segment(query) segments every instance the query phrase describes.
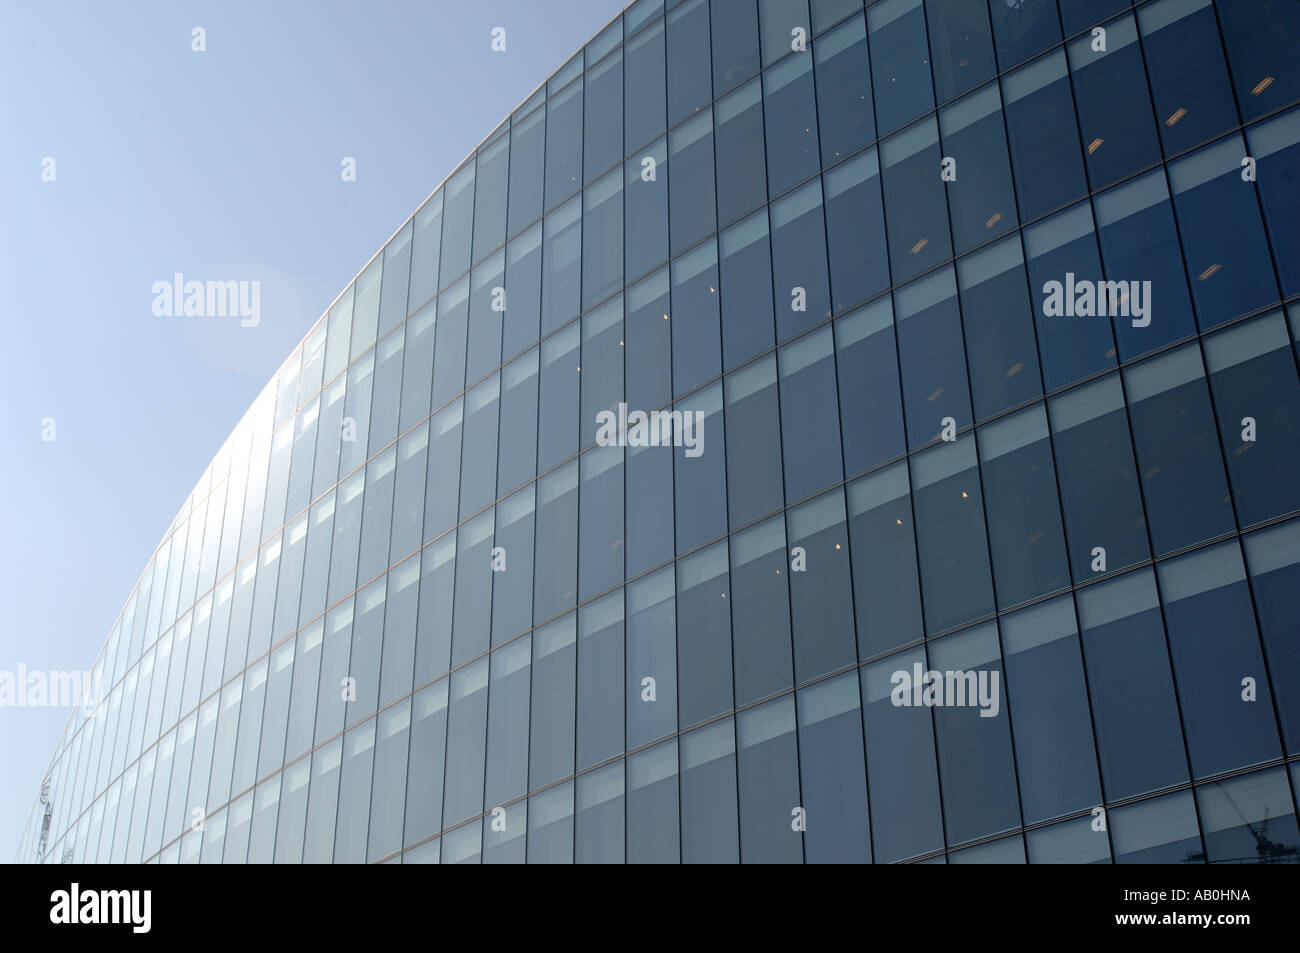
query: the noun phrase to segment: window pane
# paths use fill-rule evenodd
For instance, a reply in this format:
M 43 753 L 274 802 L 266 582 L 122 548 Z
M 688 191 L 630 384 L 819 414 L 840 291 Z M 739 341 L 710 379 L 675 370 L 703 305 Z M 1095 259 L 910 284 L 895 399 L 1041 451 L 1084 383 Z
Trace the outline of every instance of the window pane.
M 760 65 L 757 8 L 756 0 L 711 0 L 713 83 L 715 95 L 721 94 L 758 71 Z
M 719 234 L 722 326 L 723 367 L 731 368 L 770 348 L 774 343 L 774 320 L 771 291 L 771 258 L 767 210 L 762 210 Z
M 628 616 L 626 686 L 627 710 L 627 745 L 630 750 L 675 731 L 677 726 L 676 679 L 676 611 L 673 567 L 668 566 L 629 584 L 627 590 L 627 612 Z
M 579 78 L 558 92 L 550 94 L 547 102 L 545 184 L 545 208 L 550 209 L 581 187 L 581 169 L 583 108 L 583 82 Z
M 1086 193 L 1087 189 L 1071 91 L 1064 52 L 1058 51 L 1041 58 L 1005 76 L 1002 81 L 1007 130 L 1013 162 L 1014 178 L 1022 220 L 1032 220 Z
M 1188 781 L 1188 775 L 1174 691 L 1153 572 L 1145 569 L 1079 591 L 1077 600 L 1105 794 L 1108 800 L 1116 800 Z
M 1108 572 L 1143 561 L 1150 556 L 1119 377 L 1113 374 L 1048 401 L 1074 580 L 1079 583 L 1099 572 Z
M 1153 545 L 1159 555 L 1233 531 L 1230 494 L 1215 433 L 1214 417 L 1199 351 L 1193 343 L 1127 368 L 1125 374 L 1131 418 L 1143 482 Z
M 1151 863 L 1179 863 L 1200 862 L 1204 860 L 1194 798 L 1190 790 L 1175 793 L 1109 811 L 1109 825 L 1116 863 L 1144 864 Z
M 1290 754 L 1300 751 L 1300 648 L 1293 636 L 1294 587 L 1300 579 L 1300 522 L 1291 521 L 1245 537 L 1245 548 L 1265 650 L 1268 660 L 1286 751 Z
M 743 705 L 793 685 L 792 655 L 784 520 L 777 516 L 733 535 L 730 540 L 730 563 L 733 600 L 732 617 L 736 703 Z
M 1024 823 L 1030 824 L 1099 805 L 1101 796 L 1087 691 L 1073 604 L 1068 596 L 1025 609 L 1001 620 L 1008 699 L 1013 730 Z
M 763 74 L 763 105 L 768 163 L 768 187 L 771 195 L 777 195 L 816 172 L 820 165 L 817 129 L 808 120 L 816 111 L 812 59 L 806 52 L 787 58 Z
M 1109 320 L 1098 316 L 1093 283 L 1101 274 L 1092 216 L 1087 202 L 1081 204 L 1025 229 L 1023 234 L 1045 386 L 1050 391 L 1081 379 L 1116 363 L 1116 347 Z
M 662 134 L 666 127 L 666 86 L 664 33 L 663 20 L 659 21 L 627 42 L 624 51 L 624 118 L 625 153 L 630 153 Z
M 864 17 L 858 15 L 820 38 L 814 46 L 818 118 L 824 163 L 829 164 L 850 155 L 875 138 L 869 64 Z M 851 9 L 859 5 L 851 0 L 846 6 Z
M 733 720 L 729 717 L 681 736 L 681 838 L 683 863 L 735 863 L 739 862 L 736 756 Z
M 1000 69 L 1005 69 L 1059 42 L 1061 38 L 1060 26 L 1054 0 L 1022 0 L 1011 4 L 998 0 L 989 0 L 989 9 Z
M 1300 292 L 1300 237 L 1293 225 L 1300 216 L 1300 195 L 1287 185 L 1300 177 L 1300 111 L 1293 110 L 1275 118 L 1251 127 L 1246 132 L 1253 156 L 1259 164 L 1257 182 L 1276 266 L 1285 295 L 1290 296 Z
M 523 118 L 513 117 L 511 127 L 511 161 L 508 203 L 508 231 L 511 236 L 540 217 L 542 210 L 542 193 L 545 146 L 545 108 L 539 108 Z
M 900 454 L 906 449 L 891 298 L 886 296 L 837 320 L 835 324 L 841 426 L 843 431 L 845 473 L 857 473 Z M 873 412 L 864 413 L 861 408 L 874 408 Z
M 667 18 L 668 124 L 674 124 L 699 109 L 707 106 L 712 97 L 710 77 L 709 10 L 706 0 L 690 0 L 684 4 L 669 12 Z
M 906 462 L 900 462 L 847 485 L 847 497 L 850 522 L 859 658 L 867 658 L 922 637 L 921 604 Z
M 778 340 L 783 341 L 829 318 L 832 314 L 828 282 L 822 197 L 820 181 L 815 179 L 771 204 L 773 275 Z
M 990 85 L 939 112 L 944 155 L 956 159 L 955 181 L 945 182 L 956 250 L 960 253 L 1014 227 L 1016 223 L 1016 210 L 1002 115 L 1002 105 L 996 84 Z
M 1157 565 L 1193 777 L 1201 778 L 1277 759 L 1281 752 L 1267 678 L 1261 678 L 1264 668 L 1241 551 L 1235 540 Z
M 897 291 L 894 297 L 897 314 L 898 338 L 909 447 L 916 448 L 931 442 L 947 428 L 966 428 L 972 421 L 965 358 L 962 347 L 963 333 L 954 271 L 949 266 Z
M 834 311 L 839 312 L 887 287 L 889 283 L 889 265 L 885 234 L 877 151 L 873 148 L 824 173 L 823 179 L 826 205 L 826 225 Z
M 1205 338 L 1205 354 L 1210 373 L 1210 383 L 1218 413 L 1221 438 L 1240 525 L 1247 526 L 1300 508 L 1300 484 L 1292 477 L 1300 463 L 1300 387 L 1282 313 L 1275 311 Z
M 970 89 L 994 73 L 995 67 L 988 11 L 985 0 L 926 0 L 925 11 L 929 34 L 937 100 L 944 102 Z
M 1279 299 L 1253 187 L 1241 179 L 1240 159 L 1248 153 L 1237 134 L 1170 164 L 1169 173 L 1187 270 L 1200 325 L 1203 331 Z
M 1300 96 L 1300 72 L 1296 68 L 1294 52 L 1300 39 L 1300 12 L 1291 5 L 1262 0 L 1243 0 L 1243 2 L 1215 4 L 1231 68 L 1240 110 L 1247 121 L 1294 101 Z
M 577 769 L 581 770 L 620 754 L 624 749 L 624 712 L 626 704 L 617 687 L 623 678 L 624 664 L 624 594 L 618 590 L 582 608 L 579 612 L 577 707 Z
M 681 663 L 678 670 L 680 719 L 683 725 L 693 725 L 733 707 L 731 675 L 731 626 L 728 593 L 730 588 L 727 544 L 720 542 L 707 549 L 679 560 L 677 564 L 677 609 L 679 625 L 678 654 Z
M 923 672 L 926 667 L 923 647 L 895 655 L 860 669 L 872 822 L 873 861 L 889 864 L 944 847 L 931 707 L 894 705 L 891 697 L 896 672 L 910 675 L 918 666 Z
M 1188 336 L 1196 330 L 1181 260 L 1178 239 L 1164 174 L 1158 170 L 1104 192 L 1094 200 L 1102 254 L 1108 280 L 1127 283 L 1119 286 L 1118 303 L 1110 306 L 1121 359 L 1126 360 Z M 1159 299 L 1158 322 L 1151 303 L 1157 288 Z
M 716 228 L 714 184 L 713 127 L 712 110 L 708 108 L 675 128 L 668 136 L 669 158 L 672 174 L 669 198 L 670 210 L 669 217 L 672 253 L 677 254 Z
M 934 100 L 931 84 L 931 63 L 926 41 L 925 14 L 921 0 L 882 0 L 867 9 L 870 48 L 872 52 L 871 69 L 879 128 L 883 131 L 891 130 L 932 108 Z
M 837 489 L 787 510 L 787 533 L 791 556 L 791 593 L 796 684 L 803 682 L 854 662 L 855 642 L 849 563 L 848 537 L 843 490 Z
M 843 476 L 840 442 L 834 350 L 831 327 L 824 327 L 782 348 L 777 354 L 780 371 L 782 443 L 787 501 L 796 501 L 841 480 Z
M 937 125 L 933 117 L 921 121 L 881 143 L 880 156 L 884 169 L 883 175 L 886 215 L 888 221 L 890 259 L 894 281 L 899 283 L 952 256 L 945 196 L 933 183 L 941 160 Z M 896 0 L 886 0 L 871 9 L 877 9 L 892 4 Z M 921 0 L 915 0 L 918 11 Z
M 1041 404 L 993 422 L 978 431 L 980 461 L 999 608 L 1006 608 L 1067 587 L 1070 580 L 1046 412 Z
M 618 50 L 591 68 L 586 75 L 584 122 L 584 180 L 589 182 L 612 167 L 621 159 L 623 152 L 623 52 Z
M 725 224 L 763 203 L 767 196 L 763 103 L 760 81 L 756 79 L 718 101 L 715 110 L 716 126 L 715 141 L 717 168 L 717 205 L 719 221 Z
M 935 720 L 947 839 L 950 846 L 1006 830 L 1020 824 L 1011 740 L 1001 685 L 1002 665 L 997 628 L 993 622 L 930 643 L 930 666 L 944 678 L 940 705 L 936 706 Z
M 1150 64 L 1150 75 L 1157 118 L 1166 156 L 1178 153 L 1236 125 L 1236 115 L 1212 0 L 1161 0 L 1138 8 L 1137 13 L 1144 52 Z
M 570 614 L 535 631 L 532 636 L 533 647 L 529 755 L 529 786 L 536 789 L 574 772 L 574 725 L 576 702 L 575 677 L 576 654 L 575 647 L 575 615 Z
M 448 179 L 444 189 L 444 217 L 439 280 L 440 286 L 445 287 L 467 270 L 470 263 L 475 186 L 474 165 L 468 162 L 463 168 Z
M 799 863 L 803 861 L 803 838 L 793 823 L 800 800 L 800 776 L 793 695 L 786 695 L 740 713 L 736 720 L 741 841 L 745 861 L 751 863 Z
M 927 633 L 934 634 L 991 613 L 994 607 L 991 577 L 974 441 L 969 436 L 934 447 L 911 458 L 911 472 Z
M 967 329 L 965 336 L 966 353 L 976 420 L 980 420 L 1026 401 L 1043 392 L 1033 325 L 1033 306 L 1027 283 L 1020 238 L 1012 236 L 957 261 L 957 272 L 963 323 Z
M 1196 790 L 1206 852 L 1206 861 L 1210 863 L 1271 863 L 1271 856 L 1293 854 L 1300 850 L 1300 834 L 1288 790 L 1284 769 L 1278 768 L 1203 786 Z

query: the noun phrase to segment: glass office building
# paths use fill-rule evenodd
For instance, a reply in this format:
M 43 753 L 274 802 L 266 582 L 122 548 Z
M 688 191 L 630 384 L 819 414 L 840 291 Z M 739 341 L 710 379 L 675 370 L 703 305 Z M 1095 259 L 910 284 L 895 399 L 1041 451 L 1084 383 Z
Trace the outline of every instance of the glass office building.
M 21 856 L 46 862 L 1249 862 L 1297 860 L 1300 703 L 1300 2 L 1275 0 L 637 0 L 501 123 L 361 271 L 288 359 L 213 460 L 147 565 L 95 664 L 105 691 L 94 716 L 77 709 L 59 744 Z

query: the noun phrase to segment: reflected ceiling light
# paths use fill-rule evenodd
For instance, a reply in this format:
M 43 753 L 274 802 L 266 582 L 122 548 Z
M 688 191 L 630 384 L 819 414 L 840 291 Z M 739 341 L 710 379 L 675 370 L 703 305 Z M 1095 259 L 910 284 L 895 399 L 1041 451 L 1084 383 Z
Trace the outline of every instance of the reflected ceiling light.
M 666 312 L 663 316 L 664 320 L 669 320 L 669 317 L 667 313 Z
M 1273 83 L 1274 79 L 1272 76 L 1266 76 L 1262 81 L 1252 88 L 1252 95 L 1259 95 L 1269 87 Z
M 712 293 L 716 293 L 714 287 L 710 286 L 709 291 Z
M 1144 479 L 1151 479 L 1159 472 L 1160 468 L 1158 465 L 1154 465 L 1144 472 Z
M 1088 146 L 1088 150 L 1089 154 L 1093 154 L 1100 148 L 1104 141 L 1102 138 L 1095 138 Z
M 1005 376 L 1009 378 L 1013 376 L 1023 369 L 1023 362 L 1017 362 L 1005 372 Z
M 841 545 L 837 543 L 836 545 L 835 543 L 835 548 L 836 550 L 840 550 L 841 549 Z
M 968 495 L 966 491 L 962 491 L 961 496 L 964 499 L 968 498 Z
M 901 518 L 896 518 L 896 524 L 901 526 L 902 524 Z
M 999 212 L 995 212 L 985 223 L 986 229 L 990 229 L 996 225 L 1001 219 L 1003 215 Z
M 1172 127 L 1182 118 L 1187 114 L 1187 109 L 1180 107 L 1164 121 L 1166 125 Z
M 926 247 L 929 239 L 923 238 L 915 244 L 911 249 L 911 254 L 917 254 Z
M 936 400 L 944 391 L 944 387 L 940 387 L 935 390 L 927 397 L 927 401 L 932 402 Z
M 1214 263 L 1198 276 L 1198 280 L 1203 281 L 1207 280 L 1220 270 L 1221 266 L 1219 263 Z

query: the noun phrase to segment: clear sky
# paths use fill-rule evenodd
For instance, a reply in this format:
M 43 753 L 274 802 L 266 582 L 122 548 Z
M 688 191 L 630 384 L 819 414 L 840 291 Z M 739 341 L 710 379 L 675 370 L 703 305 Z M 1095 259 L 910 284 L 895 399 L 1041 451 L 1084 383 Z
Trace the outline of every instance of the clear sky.
M 87 670 L 147 560 L 207 464 L 279 364 L 360 267 L 460 160 L 542 81 L 620 10 L 625 0 L 373 0 L 225 0 L 219 2 L 0 2 L 0 537 L 0 669 Z M 0 863 L 13 856 L 68 710 L 0 707 Z M 260 280 L 261 324 L 240 328 L 238 318 L 154 317 L 152 284 L 180 272 L 195 279 Z M 490 30 L 506 28 L 507 52 L 492 52 Z M 341 181 L 341 160 L 356 158 L 357 181 Z M 191 50 L 193 27 L 206 30 L 206 52 Z M 54 442 L 42 441 L 42 419 L 54 418 Z M 42 181 L 44 158 L 53 158 L 55 181 Z

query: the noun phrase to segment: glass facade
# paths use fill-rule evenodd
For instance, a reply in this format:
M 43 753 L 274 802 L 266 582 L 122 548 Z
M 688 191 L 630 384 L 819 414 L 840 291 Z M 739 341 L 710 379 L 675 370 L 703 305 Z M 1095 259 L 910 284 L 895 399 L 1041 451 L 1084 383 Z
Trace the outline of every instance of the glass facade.
M 72 715 L 48 771 L 49 831 L 30 825 L 21 855 L 45 862 L 1229 862 L 1298 859 L 1295 792 L 1300 776 L 1300 252 L 1300 4 L 1263 0 L 637 0 L 514 112 L 396 233 L 314 326 L 216 455 L 146 567 L 96 661 L 104 696 Z M 944 694 L 967 683 L 979 706 Z

